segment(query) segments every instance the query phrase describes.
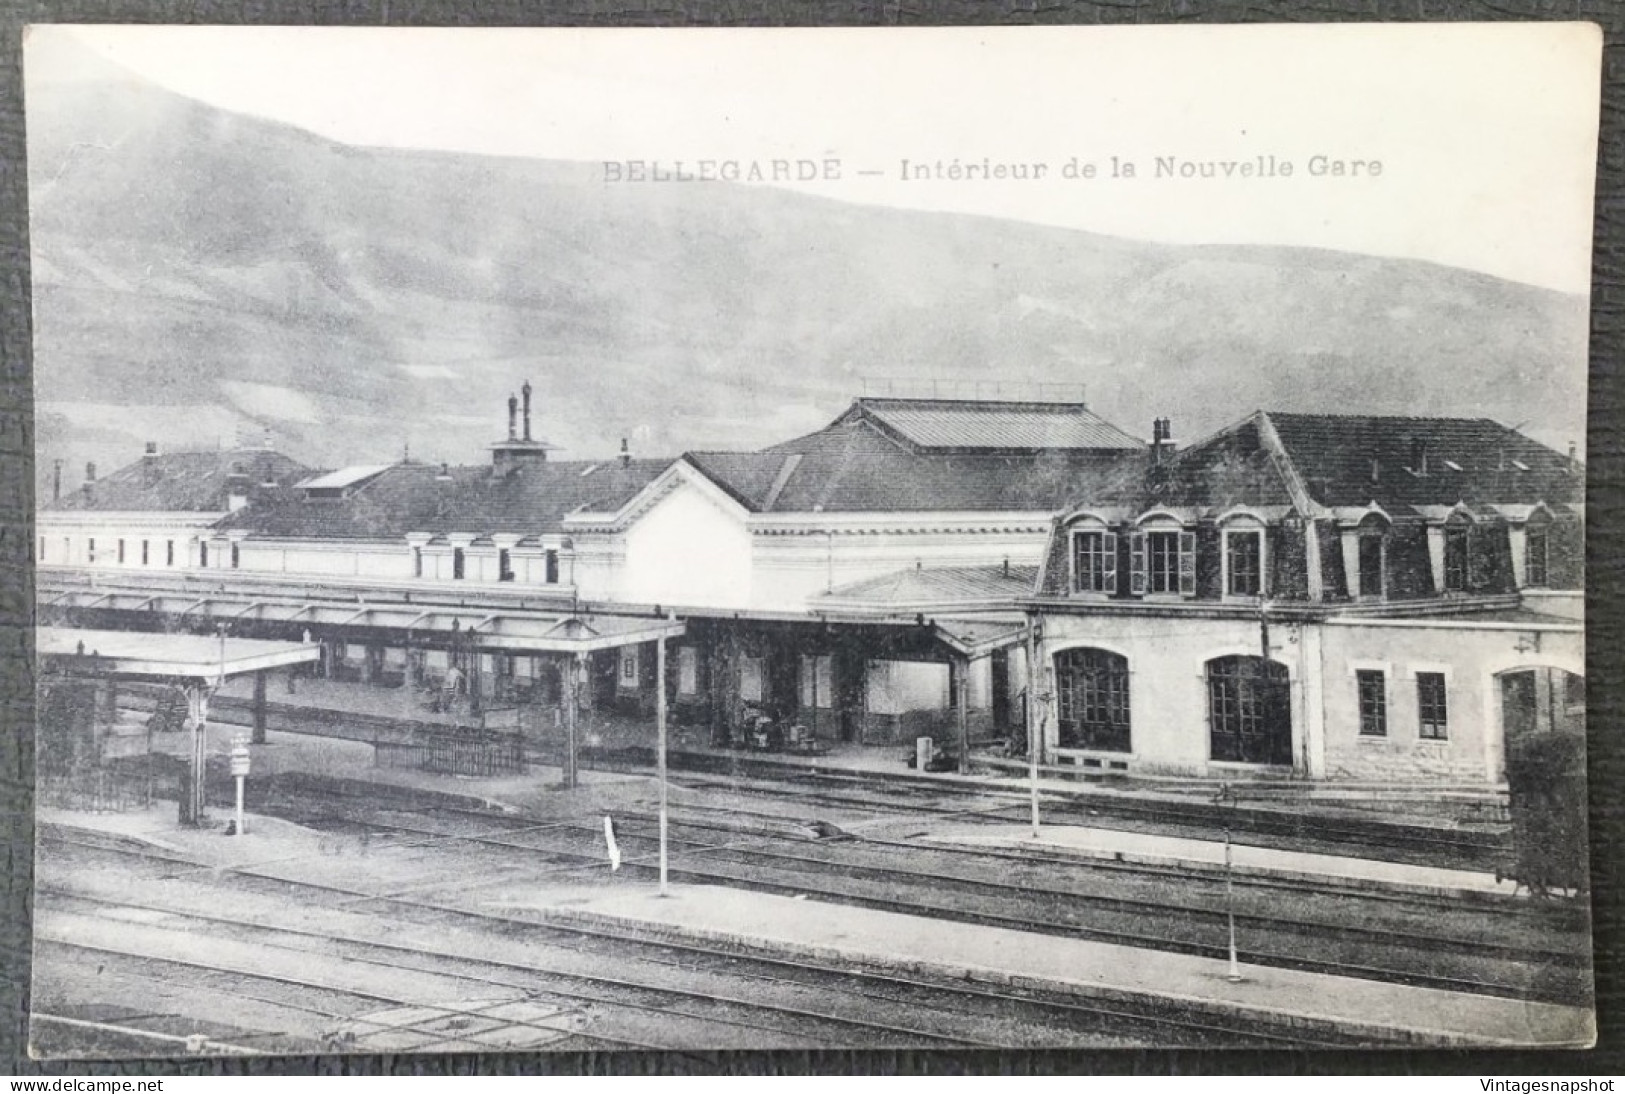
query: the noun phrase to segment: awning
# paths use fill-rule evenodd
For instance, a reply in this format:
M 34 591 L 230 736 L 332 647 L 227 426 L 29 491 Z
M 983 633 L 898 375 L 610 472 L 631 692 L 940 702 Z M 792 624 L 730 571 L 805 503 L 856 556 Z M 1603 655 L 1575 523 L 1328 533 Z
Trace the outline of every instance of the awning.
M 36 629 L 36 650 L 43 669 L 140 678 L 184 678 L 215 681 L 238 675 L 316 661 L 321 657 L 319 644 L 255 640 L 231 637 L 79 629 L 42 626 Z
M 276 597 L 260 593 L 169 594 L 154 595 L 128 590 L 72 589 L 58 593 L 42 592 L 42 607 L 91 609 L 160 614 L 181 620 L 196 619 L 229 626 L 244 620 L 285 623 L 297 626 L 360 631 L 398 631 L 403 641 L 409 634 L 417 639 L 462 637 L 478 648 L 523 652 L 585 653 L 681 636 L 686 630 L 684 622 L 664 616 L 614 615 L 551 610 L 306 598 L 297 596 Z

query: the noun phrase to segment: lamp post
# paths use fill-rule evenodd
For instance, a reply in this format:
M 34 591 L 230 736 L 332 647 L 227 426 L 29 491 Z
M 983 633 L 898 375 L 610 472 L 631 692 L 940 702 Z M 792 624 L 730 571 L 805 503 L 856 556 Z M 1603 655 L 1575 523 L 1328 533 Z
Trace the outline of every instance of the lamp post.
M 663 629 L 656 639 L 657 661 L 656 698 L 657 702 L 657 758 L 659 789 L 659 896 L 669 896 L 668 875 L 668 719 L 666 685 L 667 668 L 666 663 L 667 638 Z
M 240 735 L 233 738 L 233 745 L 230 758 L 230 769 L 235 781 L 235 822 L 234 835 L 239 837 L 244 834 L 245 822 L 244 800 L 245 796 L 245 780 L 250 771 L 250 759 L 249 738 Z
M 1040 838 L 1039 764 L 1044 734 L 1044 723 L 1050 696 L 1047 690 L 1040 692 L 1039 683 L 1045 676 L 1038 666 L 1038 636 L 1035 616 L 1029 614 L 1027 620 L 1027 636 L 1028 686 L 1027 713 L 1031 831 L 1031 839 Z
M 1226 781 L 1220 784 L 1217 803 L 1230 806 L 1224 812 L 1224 847 L 1225 893 L 1228 934 L 1228 980 L 1235 984 L 1242 980 L 1238 957 L 1233 885 L 1232 820 L 1237 797 Z

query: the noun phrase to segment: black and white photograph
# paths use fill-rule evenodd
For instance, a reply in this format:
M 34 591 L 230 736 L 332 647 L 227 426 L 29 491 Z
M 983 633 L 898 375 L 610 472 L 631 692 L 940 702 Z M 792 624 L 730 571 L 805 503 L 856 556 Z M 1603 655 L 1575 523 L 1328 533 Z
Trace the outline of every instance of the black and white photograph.
M 30 1054 L 42 1060 L 430 1053 L 915 1049 L 1589 1048 L 1596 1040 L 1586 809 L 1586 367 L 1603 35 L 1580 22 L 1421 25 L 731 29 L 440 29 L 37 24 L 23 39 L 34 388 L 36 775 Z

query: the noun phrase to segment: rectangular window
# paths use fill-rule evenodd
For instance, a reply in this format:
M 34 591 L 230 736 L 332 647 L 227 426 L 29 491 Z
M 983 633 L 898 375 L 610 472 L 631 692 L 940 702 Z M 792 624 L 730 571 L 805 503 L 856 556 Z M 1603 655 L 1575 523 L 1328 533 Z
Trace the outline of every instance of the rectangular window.
M 499 569 L 499 581 L 510 582 L 514 580 L 514 572 L 512 568 L 510 551 L 506 549 L 499 549 L 498 555 Z
M 623 690 L 636 690 L 639 683 L 639 652 L 637 646 L 628 646 L 621 649 L 618 678 L 618 685 Z
M 1116 534 L 1096 531 L 1074 533 L 1074 591 L 1115 594 L 1117 590 L 1117 539 Z
M 96 540 L 92 537 L 87 540 L 87 553 L 86 555 L 87 563 L 94 564 L 96 560 Z
M 682 696 L 695 696 L 698 692 L 698 650 L 692 646 L 680 646 L 677 650 L 677 660 L 678 694 Z
M 116 542 L 116 560 L 118 564 L 124 564 L 126 560 L 125 553 L 125 539 L 119 538 Z
M 1386 695 L 1385 672 L 1378 670 L 1358 670 L 1356 674 L 1360 721 L 1360 736 L 1383 737 L 1387 735 L 1386 718 Z
M 414 546 L 412 549 L 413 569 L 413 576 L 416 578 L 422 578 L 424 573 L 423 558 L 423 552 L 421 547 Z
M 1175 593 L 1184 596 L 1195 596 L 1195 533 L 1169 531 L 1165 532 L 1135 533 L 1130 537 L 1130 591 L 1136 595 L 1146 593 L 1158 594 Z
M 816 657 L 806 656 L 801 657 L 800 676 L 801 707 L 830 709 L 833 705 L 832 657 L 825 655 Z
M 452 576 L 454 580 L 462 580 L 465 576 L 465 570 L 466 562 L 464 548 L 458 547 L 453 549 L 453 571 Z
M 1361 535 L 1358 540 L 1359 589 L 1357 595 L 1364 597 L 1380 597 L 1384 595 L 1383 582 L 1383 542 L 1381 536 L 1371 535 Z
M 43 563 L 46 558 L 46 540 L 42 535 L 39 539 L 37 561 Z
M 557 584 L 559 580 L 559 558 L 557 550 L 547 550 L 545 554 L 545 583 L 550 584 Z
M 1450 527 L 1445 530 L 1444 559 L 1445 591 L 1460 592 L 1467 590 L 1468 562 L 1468 530 L 1463 527 Z
M 234 569 L 238 569 L 240 565 L 240 549 L 238 543 L 234 542 L 230 546 L 230 568 Z
M 742 700 L 750 702 L 761 702 L 763 695 L 763 679 L 762 662 L 760 658 L 745 656 L 740 660 L 740 696 Z
M 1548 584 L 1549 539 L 1547 529 L 1527 529 L 1525 540 L 1525 584 L 1529 586 L 1543 587 Z
M 1174 532 L 1154 532 L 1147 535 L 1148 565 L 1148 591 L 1153 594 L 1177 592 L 1179 587 L 1179 534 Z
M 1226 547 L 1228 563 L 1228 593 L 1233 596 L 1261 596 L 1262 584 L 1262 552 L 1261 533 L 1254 531 L 1233 532 L 1226 533 Z
M 174 541 L 170 540 L 166 542 L 166 566 L 174 567 Z
M 209 552 L 207 542 L 200 542 L 200 568 L 207 568 L 209 565 Z
M 1419 722 L 1419 736 L 1424 739 L 1443 740 L 1448 739 L 1448 712 L 1446 678 L 1443 673 L 1431 672 L 1417 672 Z
M 141 541 L 141 565 L 146 566 L 149 564 L 149 541 L 145 539 Z

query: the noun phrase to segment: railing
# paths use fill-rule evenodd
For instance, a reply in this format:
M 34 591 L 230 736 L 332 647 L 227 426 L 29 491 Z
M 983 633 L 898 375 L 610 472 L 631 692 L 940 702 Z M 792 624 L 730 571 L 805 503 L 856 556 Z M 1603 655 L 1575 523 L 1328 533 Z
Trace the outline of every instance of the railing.
M 992 400 L 1086 405 L 1086 385 L 1051 381 L 1025 381 L 933 378 L 925 377 L 870 376 L 860 378 L 860 392 L 863 397 L 969 400 Z
M 524 739 L 517 733 L 504 733 L 471 727 L 449 727 L 438 731 L 415 731 L 410 740 L 378 741 L 375 747 L 376 762 L 383 767 L 411 767 L 442 774 L 482 777 L 525 773 L 526 767 Z

